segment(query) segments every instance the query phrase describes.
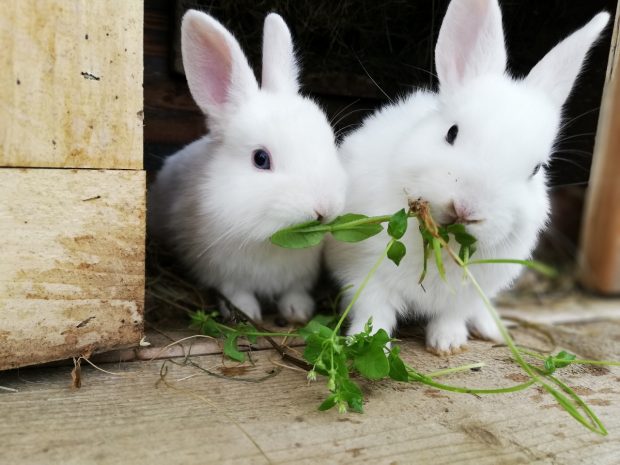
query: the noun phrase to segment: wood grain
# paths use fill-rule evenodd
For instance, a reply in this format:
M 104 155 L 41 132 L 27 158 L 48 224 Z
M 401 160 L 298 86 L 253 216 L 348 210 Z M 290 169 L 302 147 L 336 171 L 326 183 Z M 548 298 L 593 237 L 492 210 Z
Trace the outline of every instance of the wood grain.
M 592 370 L 580 367 L 563 370 L 562 377 L 587 400 L 609 429 L 610 435 L 605 438 L 591 434 L 560 409 L 551 397 L 534 388 L 517 394 L 480 397 L 442 392 L 419 385 L 390 382 L 362 383 L 366 398 L 364 415 L 317 411 L 317 405 L 325 395 L 324 381 L 308 383 L 304 373 L 279 367 L 279 357 L 271 351 L 253 352 L 253 364 L 223 363 L 221 354 L 191 358 L 195 363 L 220 375 L 237 376 L 236 380 L 213 377 L 192 366 L 179 366 L 167 362 L 167 385 L 158 380 L 163 361 L 103 365 L 120 377 L 83 367 L 83 387 L 77 391 L 70 389 L 69 367 L 28 369 L 0 374 L 0 385 L 20 391 L 0 395 L 0 409 L 2 413 L 0 462 L 10 464 L 131 464 L 166 465 L 171 463 L 196 464 L 308 464 L 381 464 L 485 465 L 508 464 L 617 465 L 620 454 L 620 395 L 618 388 L 619 368 Z M 403 358 L 421 371 L 430 372 L 450 366 L 482 361 L 488 364 L 482 370 L 442 378 L 447 384 L 472 386 L 510 386 L 524 379 L 503 348 L 494 348 L 488 343 L 473 341 L 468 352 L 444 360 L 426 353 L 421 339 L 406 339 L 403 343 Z M 618 322 L 604 322 L 581 328 L 593 345 L 620 329 Z M 514 333 L 523 344 L 536 344 L 536 340 L 521 330 Z M 620 352 L 618 341 L 608 340 L 607 354 Z M 260 382 L 255 382 L 275 370 L 282 370 Z
M 144 293 L 145 176 L 143 171 L 113 171 L 0 168 L 0 248 L 2 255 L 0 262 L 0 370 L 65 358 L 93 351 L 100 351 L 138 343 L 141 336 Z
M 0 149 L 0 166 L 142 169 L 142 136 L 143 116 L 142 93 L 143 61 L 143 2 L 139 0 L 7 0 L 2 2 L 0 18 Z
M 620 108 L 620 48 L 620 9 L 617 10 L 608 71 L 608 75 L 601 106 L 601 111 L 592 166 L 583 224 L 580 271 L 581 281 L 589 289 L 606 294 L 620 294 L 620 181 Z

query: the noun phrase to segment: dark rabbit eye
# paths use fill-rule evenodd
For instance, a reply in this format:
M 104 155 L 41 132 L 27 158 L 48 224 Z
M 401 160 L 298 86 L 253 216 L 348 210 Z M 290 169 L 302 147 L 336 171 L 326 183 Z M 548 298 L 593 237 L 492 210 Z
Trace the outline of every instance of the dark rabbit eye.
M 253 152 L 253 162 L 255 167 L 262 170 L 271 170 L 271 161 L 270 154 L 266 150 L 258 149 Z
M 446 137 L 446 141 L 451 145 L 453 145 L 456 139 L 459 130 L 457 125 L 456 124 L 452 126 L 451 126 L 447 133 Z
M 540 170 L 543 166 L 543 164 L 541 163 L 537 165 L 536 165 L 530 177 L 533 178 Z

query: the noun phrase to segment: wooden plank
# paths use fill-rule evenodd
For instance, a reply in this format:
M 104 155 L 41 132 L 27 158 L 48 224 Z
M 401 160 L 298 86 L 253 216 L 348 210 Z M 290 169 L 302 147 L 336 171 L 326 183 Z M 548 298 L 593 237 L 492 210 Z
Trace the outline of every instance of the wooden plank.
M 138 171 L 62 170 L 6 168 L 0 170 L 0 248 L 2 255 L 0 262 L 0 370 L 65 358 L 91 351 L 101 351 L 137 343 L 141 337 L 144 290 L 145 172 Z
M 482 397 L 442 392 L 419 385 L 388 382 L 362 383 L 366 397 L 365 414 L 339 414 L 335 411 L 319 412 L 316 407 L 325 394 L 324 379 L 308 384 L 305 373 L 281 368 L 278 356 L 271 351 L 254 352 L 252 364 L 223 363 L 221 355 L 191 358 L 193 362 L 217 374 L 244 378 L 245 382 L 214 377 L 194 367 L 166 363 L 168 386 L 159 381 L 162 361 L 106 365 L 102 367 L 121 376 L 95 371 L 83 363 L 83 389 L 71 390 L 68 367 L 28 369 L 0 374 L 0 385 L 20 391 L 0 395 L 0 409 L 2 413 L 0 462 L 18 465 L 28 463 L 165 465 L 170 463 L 207 464 L 415 464 L 453 465 L 462 464 L 580 464 L 617 465 L 620 454 L 620 398 L 618 390 L 619 369 L 587 369 L 583 367 L 564 369 L 561 375 L 588 401 L 610 430 L 609 438 L 598 437 L 574 421 L 550 397 L 535 388 L 519 393 Z M 441 379 L 453 385 L 480 386 L 508 386 L 520 381 L 522 376 L 503 348 L 493 348 L 490 343 L 473 342 L 468 352 L 446 359 L 427 354 L 420 339 L 407 339 L 403 344 L 403 358 L 421 371 L 428 372 L 483 360 L 487 365 L 481 371 L 464 373 Z M 620 353 L 619 341 L 608 340 L 609 345 L 598 356 Z M 600 334 L 593 325 L 583 328 L 594 344 L 600 343 Z M 534 345 L 538 342 L 521 330 L 514 333 L 523 344 Z M 619 322 L 605 322 L 600 327 L 620 332 Z M 276 369 L 282 371 L 261 382 L 256 382 Z
M 138 0 L 7 0 L 2 2 L 0 17 L 0 145 L 0 166 L 142 169 L 142 154 L 143 1 Z
M 620 293 L 620 184 L 618 180 L 620 176 L 620 75 L 618 71 L 620 54 L 620 8 L 616 13 L 615 27 L 610 55 L 607 79 L 601 106 L 601 111 L 591 172 L 589 188 L 583 222 L 580 270 L 581 281 L 588 289 L 607 294 Z

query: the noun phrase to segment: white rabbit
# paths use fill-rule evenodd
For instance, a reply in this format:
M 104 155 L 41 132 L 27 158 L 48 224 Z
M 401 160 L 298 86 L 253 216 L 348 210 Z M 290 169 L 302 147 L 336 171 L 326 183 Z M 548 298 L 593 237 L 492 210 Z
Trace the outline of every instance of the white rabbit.
M 560 127 L 562 107 L 571 90 L 589 50 L 608 22 L 610 14 L 603 12 L 554 48 L 522 79 L 515 79 L 506 72 L 506 55 L 500 7 L 497 0 L 452 0 L 442 24 L 436 49 L 436 66 L 440 84 L 439 93 L 420 91 L 397 103 L 386 107 L 367 119 L 360 128 L 345 139 L 340 150 L 349 178 L 345 211 L 370 215 L 385 215 L 407 207 L 408 200 L 422 198 L 429 201 L 434 218 L 443 224 L 462 223 L 479 241 L 475 259 L 500 258 L 528 259 L 547 220 L 549 209 L 545 169 Z M 397 323 L 397 317 L 418 316 L 427 318 L 426 343 L 429 351 L 439 354 L 454 354 L 465 346 L 469 334 L 490 340 L 501 340 L 496 326 L 470 283 L 463 281 L 462 272 L 444 253 L 449 285 L 444 284 L 431 262 L 423 287 L 417 284 L 423 264 L 422 242 L 416 223 L 412 222 L 404 239 L 407 252 L 399 267 L 385 260 L 352 309 L 349 333 L 358 333 L 372 316 L 374 331 L 382 328 L 391 334 Z M 359 285 L 387 244 L 387 235 L 382 233 L 362 243 L 350 244 L 330 240 L 326 252 L 328 265 L 341 284 Z M 521 269 L 514 265 L 472 265 L 472 271 L 489 297 L 510 285 Z M 351 290 L 344 302 L 351 302 Z
M 262 318 L 258 297 L 277 298 L 280 313 L 291 321 L 304 322 L 313 312 L 314 304 L 309 292 L 317 277 L 321 255 L 320 248 L 304 250 L 286 250 L 271 244 L 268 237 L 281 228 L 305 221 L 334 218 L 344 206 L 346 176 L 338 157 L 334 135 L 325 115 L 314 101 L 298 94 L 297 66 L 289 30 L 280 16 L 269 13 L 264 24 L 262 84 L 260 88 L 237 41 L 220 23 L 205 13 L 191 10 L 184 15 L 182 26 L 182 49 L 184 66 L 192 96 L 208 118 L 209 134 L 191 144 L 167 159 L 149 193 L 149 224 L 152 233 L 171 245 L 182 261 L 203 285 L 216 288 L 235 305 L 255 319 Z

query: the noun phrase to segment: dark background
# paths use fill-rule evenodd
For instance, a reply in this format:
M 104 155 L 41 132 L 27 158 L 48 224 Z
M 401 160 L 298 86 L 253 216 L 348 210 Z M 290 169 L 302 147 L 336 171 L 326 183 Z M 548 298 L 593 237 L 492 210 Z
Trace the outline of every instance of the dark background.
M 366 114 L 387 102 L 386 94 L 391 98 L 405 94 L 417 87 L 435 87 L 433 55 L 439 28 L 449 0 L 345 0 L 341 1 L 321 0 L 306 1 L 292 0 L 251 1 L 247 0 L 146 0 L 145 8 L 145 167 L 151 172 L 159 168 L 162 159 L 205 133 L 204 119 L 191 99 L 180 64 L 178 32 L 180 17 L 187 8 L 197 8 L 210 13 L 227 26 L 239 40 L 256 73 L 260 76 L 260 57 L 263 19 L 268 12 L 275 11 L 282 15 L 291 29 L 301 62 L 303 90 L 320 100 L 330 118 L 349 105 L 336 119 L 335 126 L 340 135 L 354 128 Z M 554 218 L 550 231 L 556 247 L 574 256 L 585 187 L 587 183 L 609 50 L 611 25 L 600 44 L 594 51 L 565 111 L 567 123 L 550 169 L 553 190 Z M 555 44 L 604 9 L 614 14 L 616 0 L 505 0 L 501 2 L 509 54 L 509 68 L 516 76 L 524 75 Z

